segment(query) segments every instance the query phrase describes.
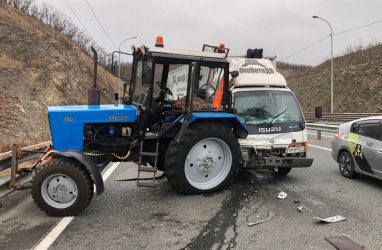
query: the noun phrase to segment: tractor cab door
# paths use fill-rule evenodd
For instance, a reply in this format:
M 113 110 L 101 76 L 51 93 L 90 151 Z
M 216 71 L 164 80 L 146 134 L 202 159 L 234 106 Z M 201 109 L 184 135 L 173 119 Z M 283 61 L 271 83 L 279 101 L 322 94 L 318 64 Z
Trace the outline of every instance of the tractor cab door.
M 130 83 L 131 81 L 129 92 L 130 102 L 136 106 L 140 106 L 145 109 L 147 107 L 148 101 L 147 103 L 150 88 L 152 85 L 152 62 L 147 60 L 142 53 L 138 53 L 140 54 L 134 55 L 131 78 Z

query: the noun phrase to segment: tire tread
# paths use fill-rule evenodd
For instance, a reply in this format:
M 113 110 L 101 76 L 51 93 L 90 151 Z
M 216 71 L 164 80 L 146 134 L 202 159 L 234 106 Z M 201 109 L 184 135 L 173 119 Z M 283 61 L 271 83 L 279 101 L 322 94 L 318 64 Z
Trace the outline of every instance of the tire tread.
M 69 158 L 63 157 L 59 157 L 61 158 L 56 158 L 51 161 L 47 163 L 45 167 L 37 169 L 33 176 L 32 185 L 32 198 L 39 208 L 43 211 L 50 216 L 75 216 L 79 214 L 88 207 L 93 197 L 94 193 L 94 183 L 90 175 L 84 167 L 80 164 L 74 160 Z M 47 168 L 58 167 L 72 168 L 76 173 L 84 182 L 87 188 L 87 194 L 84 200 L 82 200 L 82 204 L 80 208 L 72 211 L 73 204 L 71 207 L 60 210 L 51 207 L 47 204 L 45 202 L 41 196 L 41 186 L 35 186 L 35 184 L 41 176 Z
M 188 194 L 203 193 L 217 191 L 224 188 L 229 185 L 232 181 L 237 172 L 237 162 L 240 152 L 240 146 L 237 139 L 233 133 L 229 128 L 224 125 L 220 124 L 216 122 L 201 122 L 196 124 L 193 124 L 186 130 L 178 143 L 175 138 L 170 142 L 166 156 L 165 169 L 167 176 L 168 181 L 174 190 L 180 193 L 184 194 Z M 232 153 L 237 155 L 232 155 L 232 166 L 235 168 L 233 173 L 228 174 L 233 176 L 227 176 L 228 180 L 223 182 L 218 186 L 209 190 L 200 190 L 193 187 L 184 181 L 183 178 L 179 178 L 179 169 L 184 167 L 184 163 L 182 166 L 179 166 L 180 156 L 187 146 L 189 141 L 194 137 L 201 134 L 206 134 L 208 135 L 210 131 L 220 131 L 224 134 L 228 136 L 229 138 L 234 144 L 235 149 L 231 150 Z

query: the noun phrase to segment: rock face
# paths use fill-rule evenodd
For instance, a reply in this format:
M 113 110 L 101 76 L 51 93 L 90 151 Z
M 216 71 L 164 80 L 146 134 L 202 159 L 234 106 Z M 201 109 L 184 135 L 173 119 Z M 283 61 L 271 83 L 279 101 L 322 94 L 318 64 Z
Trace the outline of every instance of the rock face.
M 382 45 L 378 45 L 373 47 L 346 55 L 338 57 L 334 59 L 334 112 L 338 113 L 345 112 L 382 113 Z M 304 112 L 313 112 L 315 106 L 322 106 L 325 113 L 330 111 L 330 59 L 322 64 L 311 69 L 287 71 L 285 75 L 287 79 L 289 87 L 294 91 L 302 107 Z M 278 70 L 282 73 L 286 70 L 280 69 Z
M 64 105 L 87 104 L 87 90 L 92 83 L 93 67 L 93 60 L 85 54 L 67 38 L 49 27 L 36 20 L 0 3 L 0 152 L 8 150 L 9 144 L 16 143 L 27 145 L 43 141 L 50 140 L 49 127 L 47 116 L 47 106 L 52 105 Z M 98 75 L 97 84 L 101 91 L 101 103 L 111 103 L 114 90 L 118 80 L 101 67 L 98 67 Z

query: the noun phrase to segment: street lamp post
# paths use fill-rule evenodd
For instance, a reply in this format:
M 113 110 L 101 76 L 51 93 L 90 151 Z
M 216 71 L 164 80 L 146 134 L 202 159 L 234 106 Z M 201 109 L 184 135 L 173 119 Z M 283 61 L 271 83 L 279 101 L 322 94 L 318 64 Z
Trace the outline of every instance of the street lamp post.
M 123 43 L 129 40 L 138 38 L 137 36 L 134 36 L 127 38 L 121 41 L 121 42 L 119 46 L 118 53 L 119 51 L 118 58 L 118 75 L 119 79 L 118 84 L 118 96 L 120 97 L 120 87 L 122 79 L 121 78 L 121 66 L 120 62 L 121 52 L 121 47 Z M 120 104 L 121 103 L 121 99 L 119 99 L 118 103 Z
M 329 25 L 331 33 L 330 32 L 331 42 L 331 84 L 330 88 L 331 100 L 331 104 L 330 111 L 333 115 L 334 110 L 333 101 L 333 91 L 334 74 L 333 57 L 333 32 L 332 27 L 328 21 L 315 15 L 313 18 L 318 19 L 319 19 L 325 22 Z

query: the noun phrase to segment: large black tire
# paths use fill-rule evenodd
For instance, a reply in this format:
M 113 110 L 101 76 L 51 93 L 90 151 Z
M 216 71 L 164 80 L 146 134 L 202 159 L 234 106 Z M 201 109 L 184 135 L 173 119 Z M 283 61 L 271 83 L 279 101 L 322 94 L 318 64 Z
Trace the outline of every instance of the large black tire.
M 166 154 L 165 167 L 165 171 L 169 182 L 173 189 L 178 192 L 184 194 L 191 194 L 213 192 L 225 188 L 233 179 L 237 172 L 239 159 L 240 147 L 237 139 L 231 130 L 227 127 L 221 124 L 214 122 L 203 122 L 192 124 L 183 134 L 179 142 L 176 142 L 175 137 L 171 142 Z M 202 185 L 207 184 L 201 188 L 199 183 L 195 184 L 194 180 L 190 181 L 191 176 L 188 171 L 190 171 L 206 178 L 206 182 L 201 181 Z M 202 160 L 207 159 L 207 163 L 203 166 L 188 159 L 189 153 L 193 155 L 199 155 L 201 161 L 195 161 L 206 163 Z M 211 169 L 211 174 L 203 172 L 206 168 Z M 209 148 L 203 143 L 210 141 Z M 192 153 L 190 152 L 197 152 L 201 154 Z M 218 176 L 214 175 L 219 172 Z M 232 160 L 230 165 L 230 159 Z M 210 186 L 208 183 L 212 183 Z
M 54 159 L 48 163 L 47 163 L 45 167 L 35 173 L 32 185 L 32 198 L 39 208 L 51 216 L 73 216 L 77 215 L 87 207 L 92 199 L 94 192 L 94 183 L 89 174 L 79 163 L 72 159 L 63 157 Z M 72 199 L 66 202 L 62 199 Z
M 273 170 L 275 175 L 280 176 L 284 176 L 288 174 L 289 174 L 289 172 L 293 169 L 291 168 L 278 168 L 277 170 L 275 169 Z
M 354 161 L 352 155 L 348 152 L 346 151 L 342 151 L 339 156 L 338 159 L 339 165 L 339 169 L 342 175 L 347 178 L 354 178 L 358 176 L 358 174 L 359 173 L 355 172 L 355 168 Z

